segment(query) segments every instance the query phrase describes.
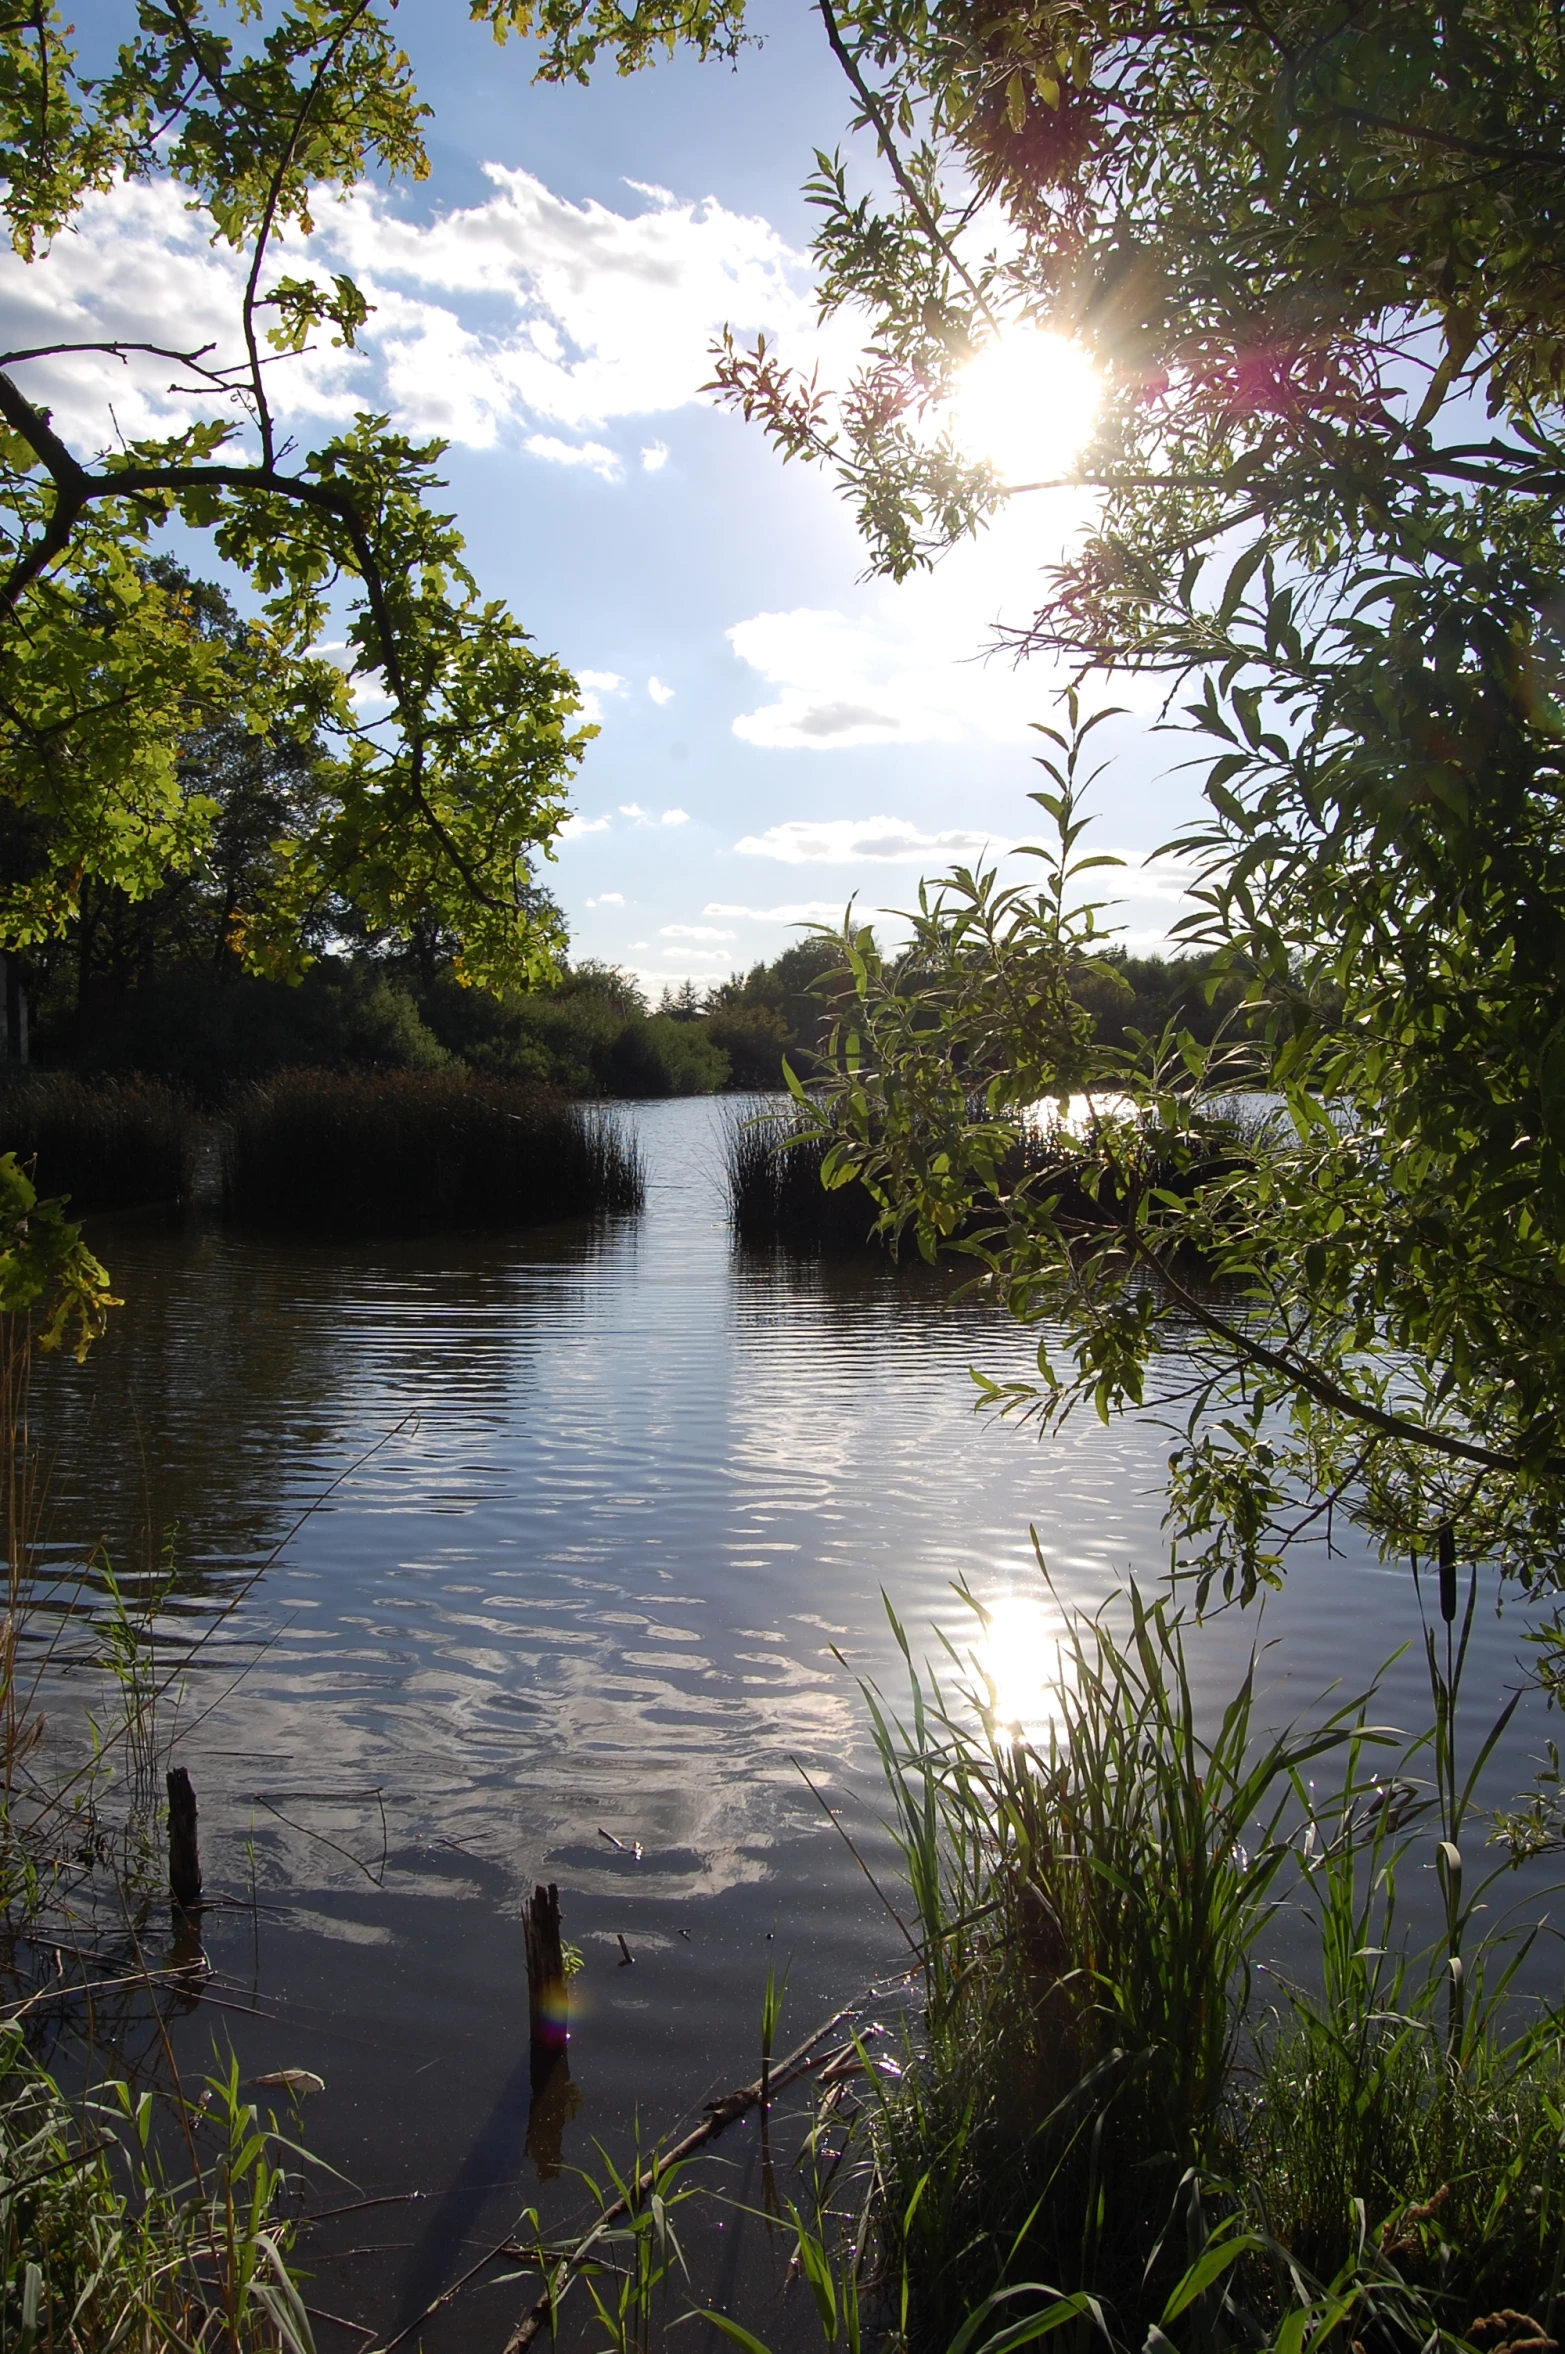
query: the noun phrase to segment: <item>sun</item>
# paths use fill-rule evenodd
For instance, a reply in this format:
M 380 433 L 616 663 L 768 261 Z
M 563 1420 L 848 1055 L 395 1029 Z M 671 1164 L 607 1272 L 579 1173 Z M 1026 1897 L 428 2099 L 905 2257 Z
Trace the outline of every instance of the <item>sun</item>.
M 973 457 L 987 459 L 1006 483 L 1012 487 L 1057 478 L 1070 470 L 1094 430 L 1102 394 L 1102 383 L 1089 355 L 1078 345 L 1052 331 L 1023 327 L 987 343 L 963 370 L 950 412 L 955 440 Z

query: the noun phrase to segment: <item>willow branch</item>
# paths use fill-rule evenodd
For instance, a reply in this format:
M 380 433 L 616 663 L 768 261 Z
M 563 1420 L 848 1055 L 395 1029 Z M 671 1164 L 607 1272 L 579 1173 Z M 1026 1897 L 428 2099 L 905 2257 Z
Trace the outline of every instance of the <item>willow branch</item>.
M 1001 327 L 988 302 L 951 245 L 923 195 L 902 162 L 879 96 L 871 89 L 842 38 L 831 0 L 816 0 L 832 51 L 862 104 L 866 117 L 876 130 L 880 148 L 896 182 L 916 214 L 922 228 L 967 289 L 993 332 L 998 334 Z

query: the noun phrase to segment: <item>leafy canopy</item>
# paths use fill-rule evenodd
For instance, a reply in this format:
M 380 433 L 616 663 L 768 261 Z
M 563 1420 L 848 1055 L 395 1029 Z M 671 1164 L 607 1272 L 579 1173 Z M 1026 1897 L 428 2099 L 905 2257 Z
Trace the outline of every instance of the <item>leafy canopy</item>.
M 190 736 L 226 723 L 311 752 L 310 822 L 283 840 L 264 882 L 233 915 L 233 942 L 257 970 L 297 971 L 321 908 L 338 899 L 381 934 L 442 930 L 459 940 L 464 977 L 492 987 L 538 980 L 550 973 L 563 933 L 535 881 L 587 738 L 575 683 L 473 579 L 452 517 L 438 507 L 440 444 L 415 442 L 370 414 L 301 457 L 279 427 L 280 369 L 322 337 L 352 347 L 369 311 L 357 285 L 314 264 L 306 242 L 321 201 L 371 177 L 424 176 L 423 106 L 385 10 L 365 0 L 309 0 L 273 9 L 145 0 L 127 15 L 112 70 L 89 80 L 59 9 L 46 4 L 0 27 L 0 208 L 16 250 L 31 262 L 77 221 L 86 198 L 124 181 L 171 180 L 242 266 L 228 346 L 194 346 L 171 318 L 167 345 L 62 342 L 0 355 L 0 947 L 27 948 L 61 935 L 88 882 L 139 899 L 205 855 L 217 811 L 178 787 L 179 747 Z M 33 363 L 97 360 L 167 363 L 198 404 L 190 424 L 159 437 L 77 448 L 28 390 Z M 627 66 L 647 56 L 655 36 L 721 48 L 733 36 L 689 9 L 591 21 L 524 7 L 474 9 L 496 32 L 541 34 L 540 72 L 558 76 L 611 36 Z M 258 618 L 223 640 L 202 629 L 188 595 L 148 565 L 154 535 L 173 520 L 203 534 L 256 593 Z M 341 663 L 321 651 L 327 639 L 346 640 Z
M 1018 1312 L 1054 1327 L 1037 1382 L 1008 1402 L 1048 1416 L 1180 1391 L 1175 1520 L 1204 1571 L 1244 1590 L 1276 1571 L 1286 1528 L 1355 1510 L 1395 1549 L 1433 1550 L 1444 1528 L 1531 1578 L 1556 1574 L 1565 1489 L 1565 921 L 1561 690 L 1565 82 L 1558 15 L 1531 0 L 1189 6 L 818 0 L 826 31 L 885 164 L 889 196 L 855 192 L 840 157 L 817 160 L 824 303 L 868 310 L 873 345 L 858 378 L 835 394 L 790 372 L 771 348 L 720 352 L 717 385 L 791 456 L 828 466 L 857 508 L 875 566 L 899 578 L 1024 494 L 1050 532 L 1050 487 L 1006 485 L 940 430 L 941 406 L 975 349 L 1026 326 L 1053 328 L 1091 351 L 1105 385 L 1097 439 L 1066 479 L 1096 490 L 1093 526 L 1047 573 L 1039 612 L 1014 645 L 1075 669 L 1157 673 L 1205 765 L 1206 815 L 1180 842 L 1202 877 L 1185 938 L 1247 981 L 1243 1024 L 1214 1048 L 1175 1033 L 1114 1056 L 1085 1046 L 1060 985 L 1101 943 L 1054 885 L 1078 854 L 1081 732 L 1069 728 L 1049 753 L 1050 887 L 1003 891 L 993 876 L 959 875 L 923 899 L 900 967 L 845 939 L 860 1005 L 839 1031 L 827 1105 L 842 1175 L 867 1174 L 890 1230 L 975 1251 Z M 997 1172 L 1032 1099 L 1096 1085 L 1118 1091 L 1082 1145 L 1094 1216 L 1069 1215 L 1041 1183 L 1005 1194 Z M 1275 1090 L 1283 1115 L 1213 1123 L 1237 1090 Z
M 416 443 L 372 414 L 301 456 L 278 426 L 277 371 L 323 335 L 351 348 L 370 308 L 357 285 L 312 263 L 306 243 L 319 203 L 368 179 L 425 176 L 424 107 L 384 9 L 367 0 L 236 1 L 138 0 L 108 72 L 89 79 L 55 0 L 0 23 L 0 212 L 17 253 L 32 263 L 77 222 L 87 198 L 122 183 L 170 179 L 243 269 L 228 344 L 196 346 L 171 317 L 166 345 L 68 341 L 0 352 L 0 950 L 29 951 L 65 936 L 84 900 L 138 902 L 223 864 L 246 885 L 225 913 L 226 941 L 254 970 L 296 974 L 333 907 L 376 935 L 454 940 L 463 979 L 497 989 L 550 977 L 564 931 L 534 872 L 565 813 L 567 785 L 588 739 L 575 682 L 472 577 L 453 518 L 438 507 L 440 443 Z M 43 1338 L 86 1347 L 110 1304 L 103 1270 L 9 1160 L 1 1164 L 0 1311 L 43 1316 Z M 183 429 L 97 448 L 75 446 L 29 389 L 36 361 L 91 363 L 105 355 L 169 365 L 199 410 Z M 581 13 L 524 1 L 471 9 L 497 35 L 538 34 L 542 75 L 577 74 L 607 41 L 627 69 L 680 38 L 720 51 L 738 36 L 724 13 L 686 4 Z M 294 781 L 285 824 L 236 862 L 223 831 L 233 796 L 188 790 L 183 750 L 239 731 L 268 746 L 267 766 Z M 151 559 L 155 535 L 173 521 L 201 534 L 254 591 L 259 613 L 241 629 L 211 629 L 189 579 Z M 346 640 L 340 664 L 321 651 L 328 638 Z

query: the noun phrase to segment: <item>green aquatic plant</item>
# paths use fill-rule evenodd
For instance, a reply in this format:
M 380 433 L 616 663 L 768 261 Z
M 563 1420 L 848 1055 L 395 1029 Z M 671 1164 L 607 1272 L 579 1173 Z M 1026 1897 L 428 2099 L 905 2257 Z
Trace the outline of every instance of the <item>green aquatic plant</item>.
M 0 2343 L 20 2354 L 105 2354 L 120 2347 L 137 2353 L 314 2354 L 311 2321 L 287 2260 L 293 2232 L 287 2216 L 299 2151 L 241 2093 L 236 2061 L 210 2079 L 193 2104 L 175 2095 L 177 2164 L 165 2158 L 156 2095 L 122 2080 L 101 2084 L 73 2106 L 27 2050 L 17 2027 L 0 2027 Z
M 1338 2330 L 1379 2344 L 1480 2341 L 1486 2317 L 1504 2310 L 1528 2343 L 1550 2336 L 1565 2258 L 1565 2029 L 1556 2015 L 1521 2003 L 1516 1976 L 1537 1929 L 1487 1910 L 1516 1857 L 1504 1845 L 1481 1870 L 1464 1862 L 1482 1833 L 1477 1789 L 1514 1702 L 1466 1750 L 1458 1738 L 1460 1686 L 1476 1604 L 1427 1638 L 1433 1723 L 1413 1740 L 1370 1722 L 1371 1690 L 1278 1734 L 1259 1715 L 1254 1660 L 1222 1706 L 1198 1705 L 1179 1610 L 1132 1590 L 1100 1613 L 1061 1613 L 1060 1660 L 1031 1727 L 1004 1720 L 982 1653 L 946 1644 L 948 1684 L 914 1667 L 905 1631 L 892 1619 L 910 1677 L 906 1712 L 867 1694 L 910 1899 L 924 2005 L 899 2072 L 872 2072 L 859 2151 L 895 2336 L 915 2348 L 942 2349 L 1002 2291 L 1091 2298 L 1094 2318 L 1071 2326 L 1115 2345 L 1317 2344 Z M 1420 1946 L 1398 1912 L 1398 1879 L 1420 1866 L 1437 1891 L 1435 1935 Z M 1330 1760 L 1329 1796 L 1317 1803 L 1308 1767 Z
M 1192 1689 L 1177 1611 L 1130 1590 L 1123 1636 L 1107 1613 L 1066 1619 L 1047 1723 L 1031 1737 L 1000 1721 L 993 1685 L 952 1649 L 955 1693 L 914 1669 L 905 1631 L 891 1620 L 909 1670 L 911 1709 L 904 1719 L 871 1690 L 868 1700 L 913 1907 L 925 2000 L 925 2050 L 876 2108 L 875 2151 L 897 2264 L 907 2269 L 920 2343 L 946 2343 L 969 2311 L 1019 2274 L 1113 2299 L 1123 2328 L 1153 2322 L 1182 2270 L 1190 2233 L 1205 2230 L 1205 2184 L 1225 2155 L 1224 2115 L 1255 1945 L 1285 1893 L 1298 1780 L 1308 1763 L 1365 1739 L 1360 1698 L 1305 1731 L 1263 1736 L 1257 1720 L 1253 1663 L 1213 1727 L 1205 1726 Z
M 145 1079 L 79 1078 L 59 1071 L 10 1074 L 0 1088 L 0 1143 L 31 1168 L 41 1191 L 66 1197 L 77 1214 L 182 1200 L 190 1191 L 197 1147 L 197 1121 L 189 1103 L 177 1090 Z
M 778 1976 L 774 1966 L 769 1965 L 763 1992 L 760 2034 L 762 2060 L 761 2079 L 761 2105 L 763 2114 L 769 2104 L 771 2074 L 776 2032 L 781 2019 L 791 1964 Z

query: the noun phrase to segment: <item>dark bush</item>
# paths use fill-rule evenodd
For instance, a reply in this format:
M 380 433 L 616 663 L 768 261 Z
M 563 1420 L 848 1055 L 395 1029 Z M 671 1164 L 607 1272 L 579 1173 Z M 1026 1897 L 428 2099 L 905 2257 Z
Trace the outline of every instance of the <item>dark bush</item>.
M 713 1093 L 723 1085 L 729 1074 L 728 1056 L 708 1038 L 703 1025 L 660 1014 L 628 1020 L 605 1060 L 605 1079 L 609 1093 L 624 1096 L 658 1097 Z
M 586 964 L 566 973 L 558 987 L 547 991 L 519 992 L 497 1000 L 461 987 L 449 973 L 419 991 L 420 1012 L 431 1031 L 450 1053 L 477 1068 L 505 1073 L 573 1094 L 643 1097 L 712 1093 L 727 1081 L 730 1061 L 698 1022 L 649 1013 L 633 978 L 611 967 Z
M 239 1097 L 225 1154 L 224 1193 L 229 1211 L 242 1219 L 300 1229 L 359 1234 L 472 1225 L 507 1225 L 641 1208 L 645 1184 L 638 1154 L 614 1122 L 519 1081 L 461 1071 L 342 1074 L 303 1070 L 281 1073 Z
M 282 1068 L 371 1066 L 393 1069 L 434 1068 L 449 1060 L 406 988 L 371 965 L 334 957 L 321 959 L 297 986 L 238 973 L 219 981 L 203 971 L 171 971 L 128 993 L 115 1019 L 101 1031 L 83 1069 L 151 1074 L 187 1089 L 216 1109 L 236 1089 Z M 49 1033 L 40 1030 L 41 1045 L 49 1051 Z
M 706 1016 L 704 1027 L 708 1039 L 726 1055 L 730 1068 L 729 1085 L 743 1089 L 770 1090 L 782 1086 L 782 1060 L 791 1047 L 798 1053 L 787 1016 L 777 1009 L 761 1005 L 718 1006 Z
M 178 1092 L 152 1081 L 103 1079 L 87 1082 L 67 1073 L 33 1072 L 11 1076 L 0 1088 L 0 1151 L 14 1151 L 23 1165 L 33 1164 L 34 1181 L 43 1196 L 66 1195 L 78 1213 L 181 1200 L 190 1190 L 198 1127 L 189 1103 Z

